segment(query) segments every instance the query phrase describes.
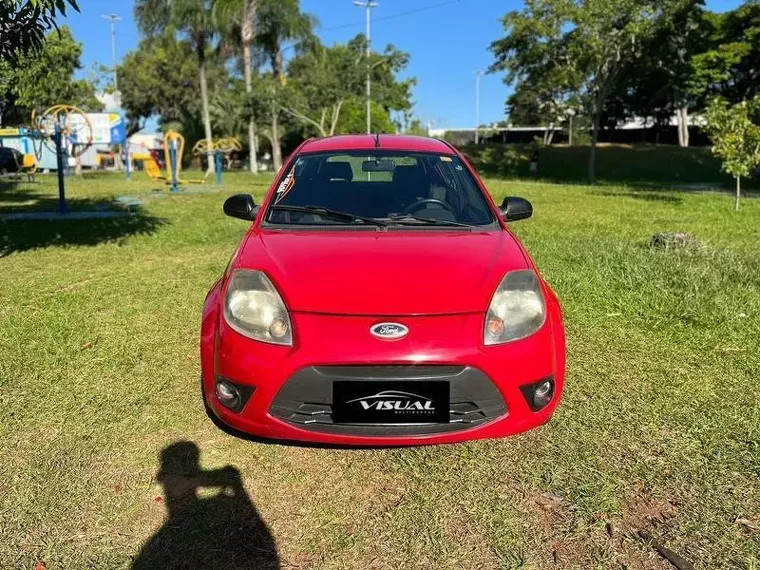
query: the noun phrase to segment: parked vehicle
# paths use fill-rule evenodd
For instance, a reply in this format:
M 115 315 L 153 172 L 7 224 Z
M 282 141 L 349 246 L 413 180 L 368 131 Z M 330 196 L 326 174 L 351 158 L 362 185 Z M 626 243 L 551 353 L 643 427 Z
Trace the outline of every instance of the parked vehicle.
M 232 195 L 224 204 L 224 213 L 252 223 L 220 280 L 209 291 L 203 311 L 201 339 L 202 393 L 211 418 L 239 431 L 262 437 L 345 445 L 411 445 L 507 436 L 539 426 L 549 420 L 561 396 L 565 373 L 565 339 L 559 301 L 507 224 L 533 215 L 529 201 L 509 196 L 498 209 L 475 172 L 459 152 L 441 140 L 397 135 L 349 135 L 306 141 L 290 157 L 259 208 L 250 195 Z
M 24 155 L 18 149 L 7 147 L 0 147 L 0 174 L 5 174 L 18 172 L 22 168 Z

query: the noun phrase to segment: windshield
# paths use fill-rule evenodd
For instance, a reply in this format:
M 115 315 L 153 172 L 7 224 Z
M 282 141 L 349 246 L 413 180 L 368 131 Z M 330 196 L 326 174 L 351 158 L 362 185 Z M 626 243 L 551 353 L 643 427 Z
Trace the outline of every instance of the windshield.
M 478 226 L 493 225 L 495 220 L 483 194 L 459 158 L 455 156 L 425 153 L 384 151 L 378 149 L 373 151 L 308 154 L 299 156 L 278 186 L 276 195 L 265 217 L 267 223 L 294 225 L 405 225 Z

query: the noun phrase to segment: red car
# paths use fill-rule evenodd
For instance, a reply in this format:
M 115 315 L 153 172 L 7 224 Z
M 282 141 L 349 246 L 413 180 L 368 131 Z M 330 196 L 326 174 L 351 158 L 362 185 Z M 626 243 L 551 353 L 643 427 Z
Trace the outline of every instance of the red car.
M 211 288 L 204 305 L 201 337 L 202 391 L 208 411 L 224 425 L 258 437 L 328 444 L 369 446 L 430 444 L 507 436 L 539 426 L 549 419 L 559 400 L 565 376 L 565 339 L 559 301 L 506 223 L 532 216 L 532 205 L 524 199 L 509 196 L 498 209 L 471 166 L 457 150 L 442 140 L 399 135 L 350 135 L 305 141 L 288 160 L 259 208 L 249 194 L 232 195 L 224 204 L 225 214 L 253 222 L 219 281 Z

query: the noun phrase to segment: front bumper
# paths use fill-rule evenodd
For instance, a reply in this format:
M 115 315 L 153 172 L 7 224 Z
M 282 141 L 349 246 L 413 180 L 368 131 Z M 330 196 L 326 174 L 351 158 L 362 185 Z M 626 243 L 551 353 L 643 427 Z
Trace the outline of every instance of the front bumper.
M 319 433 L 354 436 L 417 436 L 449 433 L 478 426 L 505 415 L 507 411 L 503 398 L 494 384 L 481 372 L 471 367 L 413 365 L 409 366 L 327 366 L 309 367 L 299 370 L 282 386 L 269 409 L 270 415 L 297 428 Z M 411 381 L 418 385 L 433 382 L 446 382 L 449 387 L 449 404 L 448 423 L 340 423 L 333 422 L 333 383 L 347 380 L 355 382 L 375 382 L 392 387 L 399 382 Z
M 251 340 L 232 330 L 218 313 L 214 290 L 205 307 L 201 343 L 202 376 L 204 396 L 212 412 L 225 424 L 254 436 L 325 444 L 370 446 L 431 444 L 507 436 L 534 428 L 548 421 L 560 398 L 564 381 L 565 359 L 564 334 L 558 307 L 549 302 L 547 323 L 531 337 L 503 345 L 486 347 L 476 341 L 482 336 L 483 315 L 473 314 L 396 318 L 411 331 L 403 339 L 391 341 L 378 340 L 369 334 L 370 327 L 385 318 L 291 313 L 295 335 L 294 347 L 275 346 Z M 451 387 L 451 414 L 449 423 L 396 425 L 336 424 L 330 418 L 330 398 L 332 382 L 337 379 L 380 379 L 445 379 Z M 256 389 L 241 413 L 230 412 L 216 400 L 213 387 L 218 376 Z M 554 397 L 546 407 L 534 413 L 531 409 L 519 387 L 550 377 L 554 380 Z

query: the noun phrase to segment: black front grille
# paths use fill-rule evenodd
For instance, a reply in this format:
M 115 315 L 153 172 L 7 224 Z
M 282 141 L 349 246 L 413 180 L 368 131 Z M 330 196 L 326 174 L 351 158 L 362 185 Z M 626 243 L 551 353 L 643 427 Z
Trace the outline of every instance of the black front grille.
M 301 369 L 288 380 L 279 391 L 270 408 L 271 415 L 303 429 L 318 432 L 361 436 L 416 435 L 443 433 L 468 429 L 505 415 L 507 410 L 504 400 L 495 385 L 481 372 L 475 368 L 458 366 L 321 366 Z M 450 388 L 450 406 L 449 423 L 405 424 L 333 424 L 332 411 L 332 385 L 334 380 L 370 381 L 385 380 L 448 381 Z

